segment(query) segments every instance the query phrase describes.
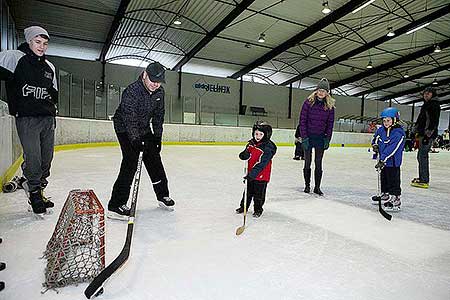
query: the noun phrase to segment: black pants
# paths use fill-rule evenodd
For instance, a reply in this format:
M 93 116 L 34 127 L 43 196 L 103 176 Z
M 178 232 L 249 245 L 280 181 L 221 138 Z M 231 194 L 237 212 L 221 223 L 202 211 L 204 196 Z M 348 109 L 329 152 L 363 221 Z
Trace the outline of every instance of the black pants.
M 263 210 L 263 206 L 265 202 L 265 198 L 267 186 L 267 182 L 263 181 L 252 180 L 248 180 L 247 183 L 247 195 L 246 199 L 247 209 L 249 208 L 252 200 L 253 198 L 254 204 L 254 211 L 257 212 L 262 212 Z M 244 207 L 244 197 L 242 197 L 240 204 L 241 207 Z
M 381 174 L 381 192 L 384 193 L 388 193 L 391 195 L 400 196 L 401 194 L 401 189 L 400 185 L 401 185 L 400 167 L 386 167 L 382 169 Z
M 137 165 L 139 156 L 139 152 L 134 149 L 126 133 L 117 133 L 118 138 L 122 153 L 122 160 L 119 174 L 114 184 L 109 206 L 112 207 L 117 207 L 127 203 L 129 196 L 132 182 L 137 169 Z M 158 200 L 169 195 L 168 182 L 160 155 L 156 150 L 155 145 L 151 143 L 150 138 L 145 138 L 146 142 L 143 157 L 143 162 L 152 182 L 155 193 Z
M 315 155 L 314 154 L 315 171 L 320 172 L 322 172 L 322 161 L 324 153 L 324 149 L 322 148 L 315 147 L 314 149 Z M 305 157 L 304 169 L 311 169 L 312 157 L 312 149 L 304 151 L 304 159 Z

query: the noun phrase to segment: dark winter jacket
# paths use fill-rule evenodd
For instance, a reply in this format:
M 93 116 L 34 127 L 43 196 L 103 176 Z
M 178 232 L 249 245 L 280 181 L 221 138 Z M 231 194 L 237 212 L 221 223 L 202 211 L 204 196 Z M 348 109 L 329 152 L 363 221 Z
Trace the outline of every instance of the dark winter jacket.
M 335 111 L 334 108 L 330 109 L 325 109 L 325 102 L 316 100 L 312 105 L 307 98 L 303 104 L 300 115 L 300 121 L 299 119 L 300 129 L 300 133 L 302 138 L 306 138 L 312 135 L 319 136 L 321 135 L 331 140 L 334 123 L 334 115 Z
M 17 50 L 9 50 L 0 52 L 0 80 L 5 80 L 9 113 L 17 117 L 32 116 L 55 116 L 57 111 L 56 107 L 58 100 L 57 82 L 55 68 L 44 56 L 38 56 L 32 52 L 27 43 L 22 43 Z
M 420 110 L 420 112 L 417 118 L 415 125 L 415 133 L 422 137 L 427 133 L 428 137 L 432 138 L 436 138 L 438 134 L 438 129 L 440 114 L 440 105 L 438 99 L 434 98 L 428 101 L 424 101 L 424 103 Z
M 249 141 L 249 142 L 245 150 L 240 153 L 239 156 L 241 160 L 248 160 L 248 176 L 252 179 L 260 181 L 269 182 L 270 180 L 272 161 L 273 156 L 276 154 L 277 148 L 275 144 L 270 140 L 265 140 L 257 142 L 253 139 Z
M 161 139 L 162 135 L 165 110 L 164 101 L 164 89 L 161 87 L 152 93 L 145 87 L 141 76 L 138 80 L 128 86 L 124 91 L 122 95 L 121 101 L 113 117 L 115 131 L 118 133 L 127 133 L 131 142 L 140 141 L 147 134 L 153 134 L 156 138 Z M 150 129 L 150 121 L 152 125 Z
M 402 163 L 402 159 L 405 141 L 405 133 L 403 129 L 400 125 L 395 125 L 388 129 L 383 126 L 377 129 L 372 141 L 372 145 L 378 145 L 379 149 L 379 159 L 384 162 L 385 162 L 387 167 L 400 167 Z

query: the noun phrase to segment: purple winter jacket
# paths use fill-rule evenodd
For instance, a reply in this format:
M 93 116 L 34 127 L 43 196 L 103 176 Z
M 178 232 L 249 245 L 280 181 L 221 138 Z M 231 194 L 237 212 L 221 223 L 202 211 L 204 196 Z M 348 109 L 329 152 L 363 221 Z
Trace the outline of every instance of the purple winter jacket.
M 335 112 L 334 108 L 325 110 L 324 106 L 324 102 L 317 101 L 311 106 L 308 99 L 306 99 L 303 104 L 301 110 L 299 123 L 300 127 L 300 134 L 303 139 L 312 135 L 324 135 L 331 140 L 334 123 L 334 116 Z

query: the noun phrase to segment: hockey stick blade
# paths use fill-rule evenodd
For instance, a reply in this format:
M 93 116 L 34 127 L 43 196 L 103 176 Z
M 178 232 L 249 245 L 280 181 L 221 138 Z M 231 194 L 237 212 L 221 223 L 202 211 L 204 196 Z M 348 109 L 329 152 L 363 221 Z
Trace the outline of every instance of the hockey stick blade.
M 245 228 L 245 225 L 241 226 L 236 229 L 236 235 L 240 235 L 244 232 Z
M 124 247 L 119 255 L 114 261 L 98 274 L 85 290 L 84 293 L 87 299 L 92 299 L 99 295 L 103 293 L 103 286 L 104 282 L 128 260 L 130 252 L 131 236 L 133 229 L 133 223 L 128 224 L 127 237 Z
M 381 198 L 379 202 L 378 201 L 379 207 L 378 206 L 379 210 L 379 213 L 386 219 L 390 221 L 391 221 L 392 217 L 393 216 L 389 214 L 384 210 L 383 209 L 381 203 Z

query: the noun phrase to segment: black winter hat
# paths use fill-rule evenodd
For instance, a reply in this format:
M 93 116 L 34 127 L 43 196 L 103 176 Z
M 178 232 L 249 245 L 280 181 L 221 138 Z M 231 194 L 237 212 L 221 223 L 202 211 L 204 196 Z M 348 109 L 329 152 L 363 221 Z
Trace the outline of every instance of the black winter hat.
M 146 72 L 149 77 L 150 81 L 154 82 L 165 83 L 166 83 L 165 78 L 165 68 L 158 62 L 153 62 L 155 63 L 150 63 L 146 68 Z
M 428 92 L 432 93 L 432 97 L 436 97 L 437 95 L 436 89 L 430 86 L 428 87 L 427 87 L 423 90 L 422 95 L 427 92 Z
M 269 140 L 271 137 L 272 133 L 272 129 L 271 125 L 264 121 L 258 121 L 253 125 L 252 132 L 252 136 L 253 138 L 256 130 L 263 132 L 264 134 L 263 140 Z

